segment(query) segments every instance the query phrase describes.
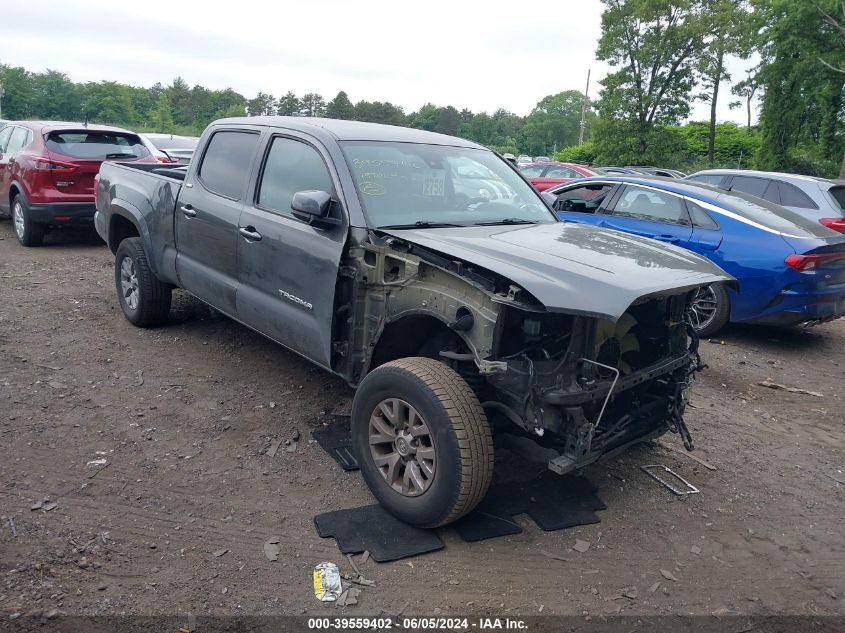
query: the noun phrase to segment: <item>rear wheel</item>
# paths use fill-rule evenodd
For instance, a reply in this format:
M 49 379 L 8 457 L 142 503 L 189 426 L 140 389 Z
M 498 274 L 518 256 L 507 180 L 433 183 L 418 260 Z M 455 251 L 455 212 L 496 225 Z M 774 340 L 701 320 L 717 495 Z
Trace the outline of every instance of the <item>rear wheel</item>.
M 730 315 L 730 301 L 723 284 L 711 284 L 711 285 L 699 288 L 693 298 L 691 304 L 692 325 L 700 337 L 706 337 L 716 333 L 728 323 Z
M 473 509 L 481 500 L 489 487 L 493 470 L 493 447 L 491 431 L 478 399 L 464 380 L 454 371 L 439 361 L 418 356 L 390 362 L 375 369 L 366 376 L 355 395 L 352 416 L 352 439 L 362 473 L 372 493 L 387 510 L 407 523 L 421 527 L 435 527 L 453 522 Z
M 139 327 L 153 327 L 165 323 L 169 314 L 172 292 L 171 286 L 160 281 L 151 270 L 140 238 L 135 237 L 125 239 L 120 243 L 115 256 L 115 281 L 120 305 L 125 316 L 130 322 Z
M 20 244 L 27 247 L 33 247 L 42 245 L 44 234 L 44 227 L 32 221 L 26 201 L 21 194 L 17 194 L 12 202 L 12 216 L 13 224 L 16 236 Z

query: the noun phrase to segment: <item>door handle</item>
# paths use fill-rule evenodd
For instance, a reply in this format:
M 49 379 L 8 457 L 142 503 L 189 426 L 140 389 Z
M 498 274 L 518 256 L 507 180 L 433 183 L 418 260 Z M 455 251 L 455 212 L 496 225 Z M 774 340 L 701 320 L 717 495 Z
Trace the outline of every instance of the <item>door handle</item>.
M 677 243 L 681 240 L 678 237 L 670 235 L 658 235 L 653 238 L 664 242 L 673 243 Z
M 249 241 L 260 241 L 262 237 L 260 233 L 255 230 L 251 225 L 247 227 L 240 227 L 239 230 L 240 235 L 247 239 Z
M 191 204 L 181 205 L 180 209 L 187 218 L 196 217 L 197 211 L 193 209 Z

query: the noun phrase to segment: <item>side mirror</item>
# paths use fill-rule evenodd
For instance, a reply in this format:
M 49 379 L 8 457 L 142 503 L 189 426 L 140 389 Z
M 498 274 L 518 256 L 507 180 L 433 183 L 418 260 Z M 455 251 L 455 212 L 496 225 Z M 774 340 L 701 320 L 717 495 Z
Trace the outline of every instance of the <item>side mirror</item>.
M 312 191 L 297 191 L 292 198 L 291 209 L 294 216 L 298 219 L 311 225 L 326 226 L 335 225 L 339 223 L 339 219 L 330 217 L 330 213 L 332 205 L 332 196 L 328 193 L 324 191 Z
M 557 196 L 547 191 L 543 191 L 540 195 L 549 206 L 553 207 L 557 200 Z

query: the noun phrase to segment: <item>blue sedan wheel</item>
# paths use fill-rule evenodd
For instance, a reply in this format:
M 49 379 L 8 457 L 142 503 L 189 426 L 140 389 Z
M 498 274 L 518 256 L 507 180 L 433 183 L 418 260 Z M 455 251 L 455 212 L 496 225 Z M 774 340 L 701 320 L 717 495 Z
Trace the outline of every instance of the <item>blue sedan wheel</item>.
M 699 336 L 704 337 L 709 336 L 717 332 L 728 322 L 730 313 L 729 299 L 723 285 L 710 285 L 697 289 L 690 306 L 690 313 L 693 326 Z

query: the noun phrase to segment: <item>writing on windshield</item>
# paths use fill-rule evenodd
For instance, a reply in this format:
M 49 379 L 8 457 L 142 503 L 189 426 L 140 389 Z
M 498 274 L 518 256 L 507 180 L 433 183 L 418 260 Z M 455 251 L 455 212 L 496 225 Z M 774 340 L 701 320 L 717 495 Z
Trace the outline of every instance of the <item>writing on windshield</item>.
M 536 192 L 507 165 L 492 152 L 478 149 L 424 144 L 362 141 L 347 141 L 342 145 L 369 223 L 372 227 L 439 225 L 457 226 L 483 224 L 556 221 Z

